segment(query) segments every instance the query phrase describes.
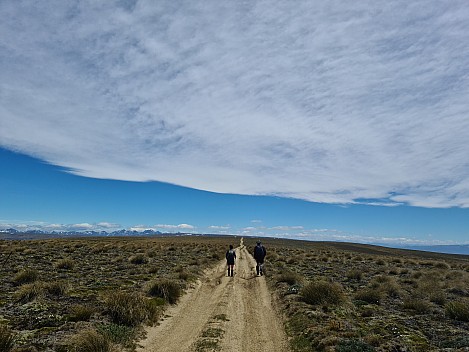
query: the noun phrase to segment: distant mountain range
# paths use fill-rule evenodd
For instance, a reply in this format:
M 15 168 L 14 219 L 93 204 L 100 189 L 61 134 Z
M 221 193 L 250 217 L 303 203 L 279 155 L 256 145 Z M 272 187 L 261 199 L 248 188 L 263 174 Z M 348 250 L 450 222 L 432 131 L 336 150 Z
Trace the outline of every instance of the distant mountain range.
M 86 236 L 92 237 L 97 236 L 142 236 L 159 235 L 164 234 L 159 231 L 155 231 L 151 229 L 139 232 L 140 231 L 122 229 L 120 230 L 110 232 L 104 231 L 56 231 L 30 230 L 22 231 L 12 228 L 7 229 L 0 229 L 0 237 L 16 238 L 15 236 L 22 238 L 30 236 L 49 237 L 62 237 L 77 236 L 81 237 Z
M 20 231 L 13 228 L 6 229 L 0 229 L 0 239 L 24 239 L 45 238 L 68 237 L 89 237 L 106 236 L 113 237 L 136 236 L 169 235 L 186 235 L 189 233 L 164 233 L 150 229 L 142 231 L 129 230 L 125 229 L 110 232 L 104 231 L 54 231 L 32 230 Z M 469 245 L 415 245 L 388 246 L 395 248 L 414 250 L 450 254 L 469 255 Z M 199 234 L 197 235 L 214 236 L 213 234 Z M 381 246 L 384 244 L 376 244 Z

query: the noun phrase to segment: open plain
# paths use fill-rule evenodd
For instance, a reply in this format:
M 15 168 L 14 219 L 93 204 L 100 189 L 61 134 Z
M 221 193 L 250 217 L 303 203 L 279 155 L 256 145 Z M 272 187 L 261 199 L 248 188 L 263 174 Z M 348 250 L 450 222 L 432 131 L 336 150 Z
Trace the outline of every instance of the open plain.
M 145 238 L 80 238 L 0 241 L 0 351 L 7 351 L 242 351 L 468 351 L 469 344 L 469 258 L 464 256 L 438 254 L 347 243 L 309 242 L 273 239 L 262 240 L 267 249 L 266 277 L 256 277 L 251 253 L 255 238 L 196 236 L 154 236 Z M 238 257 L 234 278 L 226 277 L 224 254 L 229 244 L 236 245 Z

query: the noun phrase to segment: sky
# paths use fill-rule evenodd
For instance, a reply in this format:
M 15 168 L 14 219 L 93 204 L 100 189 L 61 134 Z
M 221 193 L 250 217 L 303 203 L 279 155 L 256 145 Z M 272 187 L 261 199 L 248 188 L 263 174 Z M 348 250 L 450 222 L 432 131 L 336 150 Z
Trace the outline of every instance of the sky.
M 202 232 L 377 243 L 469 243 L 469 41 L 469 6 L 466 1 L 294 1 L 110 1 L 22 1 L 4 0 L 0 2 L 0 148 L 0 227 L 85 230 L 129 228 L 189 232 Z

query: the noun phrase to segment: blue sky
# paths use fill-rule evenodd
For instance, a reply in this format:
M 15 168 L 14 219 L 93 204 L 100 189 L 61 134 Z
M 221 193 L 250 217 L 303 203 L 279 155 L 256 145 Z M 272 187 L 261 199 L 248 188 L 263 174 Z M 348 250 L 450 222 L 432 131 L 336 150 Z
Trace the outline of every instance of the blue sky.
M 5 171 L 1 174 L 0 227 L 71 229 L 157 228 L 161 230 L 231 233 L 387 243 L 461 243 L 469 241 L 469 95 L 469 21 L 469 7 L 466 1 L 379 1 L 354 3 L 343 1 L 256 2 L 124 1 L 109 2 L 73 1 L 5 1 L 0 2 L 0 156 Z

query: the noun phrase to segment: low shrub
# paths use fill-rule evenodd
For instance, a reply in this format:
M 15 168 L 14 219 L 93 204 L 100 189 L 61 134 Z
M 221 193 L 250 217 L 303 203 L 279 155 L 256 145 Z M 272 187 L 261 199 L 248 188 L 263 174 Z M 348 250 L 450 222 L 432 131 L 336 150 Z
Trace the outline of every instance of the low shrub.
M 122 291 L 115 292 L 111 292 L 105 299 L 106 311 L 109 315 L 114 323 L 121 325 L 136 326 L 145 321 L 148 316 L 147 305 L 145 299 L 140 295 L 133 293 L 129 293 Z
M 14 277 L 13 282 L 15 283 L 14 284 L 18 286 L 21 285 L 35 282 L 38 278 L 38 274 L 37 270 L 31 269 L 25 269 L 21 271 Z
M 8 352 L 12 350 L 14 346 L 15 342 L 15 337 L 12 331 L 7 327 L 3 325 L 0 325 L 0 351 Z
M 77 352 L 112 352 L 112 346 L 109 338 L 99 333 L 95 330 L 84 330 L 73 336 L 71 342 L 70 351 Z
M 161 279 L 163 280 L 158 280 L 151 283 L 148 288 L 148 294 L 151 296 L 164 298 L 168 303 L 173 304 L 177 302 L 181 295 L 182 291 L 180 285 L 176 282 L 172 280 L 166 279 Z
M 319 281 L 306 284 L 301 290 L 300 293 L 303 299 L 306 303 L 315 305 L 318 304 L 339 304 L 345 301 L 345 294 L 341 285 L 337 283 L 328 282 L 324 281 Z
M 469 302 L 467 301 L 456 301 L 452 302 L 449 302 L 445 307 L 446 314 L 452 319 L 469 322 Z

